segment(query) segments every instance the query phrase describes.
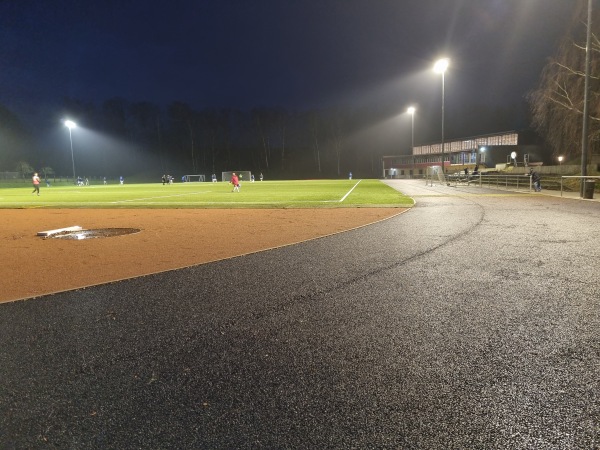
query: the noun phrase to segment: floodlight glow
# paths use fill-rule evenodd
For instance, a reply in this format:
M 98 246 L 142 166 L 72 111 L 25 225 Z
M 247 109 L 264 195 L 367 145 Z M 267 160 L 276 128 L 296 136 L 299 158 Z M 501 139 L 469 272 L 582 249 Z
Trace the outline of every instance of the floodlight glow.
M 64 124 L 70 129 L 78 127 L 76 126 L 78 125 L 74 122 L 70 120 L 65 120 Z
M 412 106 L 410 106 L 409 108 L 408 106 L 407 113 L 413 115 L 414 115 L 416 111 L 416 108 Z
M 517 153 L 513 151 L 512 153 L 511 151 L 511 155 L 510 155 L 513 160 L 516 159 Z
M 558 156 L 558 159 L 559 163 L 562 163 L 563 159 L 564 159 L 563 156 Z
M 437 61 L 436 62 L 433 69 L 436 73 L 440 73 L 443 74 L 447 69 L 449 65 L 449 60 L 448 58 L 444 58 Z

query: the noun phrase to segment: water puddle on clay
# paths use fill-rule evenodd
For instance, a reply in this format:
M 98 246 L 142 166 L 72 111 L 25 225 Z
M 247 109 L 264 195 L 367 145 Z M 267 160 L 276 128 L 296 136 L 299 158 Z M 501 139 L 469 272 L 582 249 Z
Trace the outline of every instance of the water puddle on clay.
M 96 238 L 104 238 L 137 233 L 141 231 L 140 229 L 132 228 L 105 228 L 103 229 L 95 229 L 87 230 L 69 231 L 55 234 L 47 237 L 46 239 L 50 238 L 55 239 L 61 239 L 80 240 Z

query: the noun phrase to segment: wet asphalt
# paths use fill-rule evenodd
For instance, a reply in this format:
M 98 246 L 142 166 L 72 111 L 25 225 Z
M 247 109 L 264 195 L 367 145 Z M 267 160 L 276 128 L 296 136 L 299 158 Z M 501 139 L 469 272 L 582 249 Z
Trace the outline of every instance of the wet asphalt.
M 600 449 L 600 203 L 471 187 L 425 186 L 424 181 L 387 181 L 396 188 L 414 197 L 418 204 L 408 212 L 370 226 L 305 243 L 185 269 L 85 289 L 0 305 L 0 448 L 251 449 Z

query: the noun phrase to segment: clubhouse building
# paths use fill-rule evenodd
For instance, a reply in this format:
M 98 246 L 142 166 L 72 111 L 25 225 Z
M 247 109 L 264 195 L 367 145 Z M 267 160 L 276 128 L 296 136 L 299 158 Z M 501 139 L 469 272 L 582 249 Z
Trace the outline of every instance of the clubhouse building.
M 540 145 L 535 143 L 535 137 L 522 132 L 511 131 L 477 136 L 449 141 L 445 142 L 443 156 L 445 173 L 463 172 L 465 168 L 471 172 L 476 169 L 482 171 L 501 170 L 509 166 L 519 166 L 542 165 L 544 161 Z M 442 153 L 442 143 L 434 143 L 413 147 L 410 155 L 383 156 L 383 178 L 422 178 L 429 167 L 441 167 Z

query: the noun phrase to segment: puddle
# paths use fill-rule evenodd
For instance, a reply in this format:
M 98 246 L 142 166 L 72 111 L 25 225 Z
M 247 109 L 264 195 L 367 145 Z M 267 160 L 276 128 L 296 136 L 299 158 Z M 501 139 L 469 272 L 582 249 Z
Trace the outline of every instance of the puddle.
M 102 238 L 133 234 L 141 231 L 140 229 L 132 228 L 106 228 L 102 229 L 97 229 L 73 231 L 69 231 L 48 236 L 44 239 L 52 238 L 57 239 L 61 239 L 80 240 L 96 238 Z

